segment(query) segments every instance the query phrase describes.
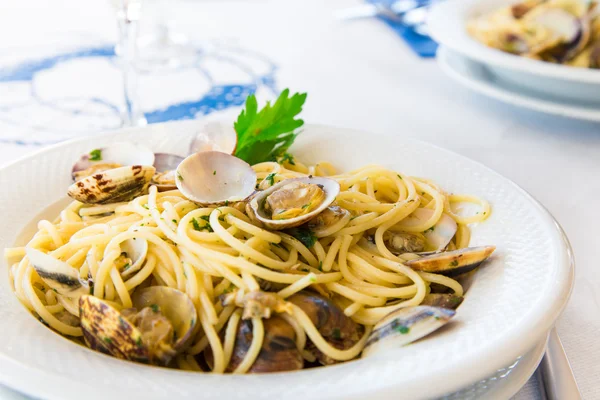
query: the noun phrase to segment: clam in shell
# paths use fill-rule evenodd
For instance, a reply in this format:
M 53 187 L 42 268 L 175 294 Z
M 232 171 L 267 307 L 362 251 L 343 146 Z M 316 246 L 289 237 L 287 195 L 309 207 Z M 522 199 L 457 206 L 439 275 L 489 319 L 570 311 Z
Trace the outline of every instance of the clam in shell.
M 150 287 L 136 292 L 132 298 L 134 308 L 118 310 L 105 301 L 90 295 L 85 295 L 80 298 L 80 322 L 86 344 L 93 349 L 125 360 L 161 365 L 166 365 L 187 345 L 197 326 L 197 314 L 194 305 L 186 295 L 178 290 L 166 287 Z
M 110 169 L 84 178 L 72 184 L 68 190 L 68 195 L 74 199 L 87 204 L 106 204 L 129 201 L 136 197 L 145 193 L 155 173 L 155 168 L 151 166 L 134 165 Z
M 409 344 L 430 334 L 445 325 L 455 315 L 455 311 L 444 308 L 429 306 L 416 306 L 412 307 L 402 308 L 391 313 L 380 320 L 374 327 L 366 343 L 362 353 L 362 358 L 368 357 L 378 354 L 384 354 L 389 351 Z
M 432 254 L 406 262 L 406 265 L 417 271 L 421 271 L 442 274 L 450 277 L 454 277 L 472 271 L 487 259 L 495 250 L 496 246 L 482 246 L 480 247 L 472 247 L 451 251 Z
M 107 170 L 124 166 L 139 165 L 153 165 L 155 162 L 155 154 L 148 148 L 142 145 L 129 142 L 116 142 L 104 147 L 93 150 L 89 153 L 82 155 L 78 161 L 73 165 L 72 172 L 73 181 L 77 181 L 90 176 L 103 172 Z
M 219 206 L 246 200 L 255 191 L 256 181 L 256 173 L 249 164 L 242 160 L 226 153 L 215 151 L 207 151 L 190 155 L 181 162 L 176 171 L 176 181 L 177 187 L 186 198 L 202 206 Z
M 252 197 L 247 206 L 247 211 L 252 218 L 260 222 L 270 229 L 279 230 L 296 227 L 305 223 L 316 217 L 333 203 L 340 190 L 340 186 L 335 180 L 319 177 L 305 177 L 284 180 L 263 191 L 257 193 Z
M 59 294 L 71 298 L 77 298 L 84 294 L 88 294 L 90 289 L 87 280 L 81 278 L 78 270 L 67 263 L 41 251 L 33 248 L 27 247 L 26 252 L 29 261 L 39 276 L 48 286 Z

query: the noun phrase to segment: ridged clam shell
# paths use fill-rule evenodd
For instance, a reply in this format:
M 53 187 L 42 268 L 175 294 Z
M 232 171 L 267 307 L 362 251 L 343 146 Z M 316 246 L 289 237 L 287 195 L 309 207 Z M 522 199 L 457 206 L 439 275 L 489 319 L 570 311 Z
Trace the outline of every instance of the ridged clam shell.
M 88 204 L 105 204 L 129 201 L 138 196 L 146 192 L 155 172 L 155 168 L 151 166 L 147 166 L 133 165 L 112 169 L 90 176 L 72 184 L 68 190 L 68 195 L 78 201 Z

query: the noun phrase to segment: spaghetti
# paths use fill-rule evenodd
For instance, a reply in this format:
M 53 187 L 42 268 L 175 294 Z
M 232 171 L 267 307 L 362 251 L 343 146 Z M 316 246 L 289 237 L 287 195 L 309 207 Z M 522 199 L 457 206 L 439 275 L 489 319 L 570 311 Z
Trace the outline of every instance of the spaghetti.
M 415 270 L 404 264 L 418 256 L 411 252 L 398 253 L 390 250 L 389 238 L 399 232 L 421 238 L 444 218 L 452 218 L 458 226 L 447 248 L 456 249 L 468 246 L 469 224 L 485 220 L 490 214 L 489 203 L 472 196 L 449 195 L 433 182 L 408 176 L 379 166 L 369 166 L 338 175 L 329 163 L 306 166 L 297 161 L 282 163 L 266 162 L 253 166 L 258 178 L 257 188 L 265 189 L 285 179 L 308 176 L 329 176 L 342 186 L 335 203 L 350 213 L 333 224 L 309 233 L 309 240 L 296 237 L 288 231 L 271 231 L 257 225 L 247 214 L 242 203 L 216 207 L 200 207 L 186 198 L 177 190 L 160 192 L 152 185 L 148 194 L 137 197 L 130 202 L 105 205 L 86 205 L 76 201 L 68 205 L 54 221 L 39 221 L 38 231 L 27 245 L 68 263 L 91 281 L 90 292 L 118 310 L 132 307 L 132 295 L 137 289 L 152 286 L 167 286 L 186 293 L 196 308 L 200 327 L 189 346 L 176 357 L 176 367 L 199 371 L 204 368 L 201 355 L 209 355 L 211 372 L 250 372 L 268 335 L 263 319 L 252 316 L 252 342 L 243 358 L 234 369 L 228 369 L 236 343 L 236 333 L 243 322 L 240 305 L 249 293 L 272 291 L 284 305 L 280 314 L 293 330 L 297 349 L 307 361 L 315 360 L 308 344 L 333 361 L 351 360 L 361 353 L 373 325 L 394 310 L 421 304 L 432 284 L 443 285 L 461 297 L 464 289 L 457 280 L 443 275 Z M 17 260 L 10 268 L 10 278 L 18 299 L 43 322 L 61 334 L 75 338 L 82 337 L 77 300 L 53 291 L 37 273 L 26 256 L 25 247 L 6 249 L 6 259 Z M 361 334 L 352 345 L 341 348 L 330 343 L 303 309 L 286 300 L 305 290 L 315 291 L 328 298 L 343 311 L 344 317 L 363 327 Z M 128 240 L 147 241 L 149 250 L 141 259 L 122 265 L 122 244 Z M 457 202 L 475 204 L 480 210 L 467 216 L 456 210 Z M 222 300 L 225 295 L 234 300 L 226 305 Z

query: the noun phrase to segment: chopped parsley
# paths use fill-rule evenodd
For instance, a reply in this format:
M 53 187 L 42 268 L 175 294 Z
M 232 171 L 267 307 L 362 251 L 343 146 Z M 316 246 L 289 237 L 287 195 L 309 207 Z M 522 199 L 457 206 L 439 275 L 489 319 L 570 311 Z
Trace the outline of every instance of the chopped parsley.
M 306 209 L 310 207 L 311 205 L 311 203 L 307 203 L 309 204 L 304 204 L 302 207 L 302 209 Z
M 141 336 L 136 339 L 136 344 L 139 346 L 143 345 L 142 344 L 142 338 Z
M 89 154 L 89 160 L 92 161 L 101 161 L 102 159 L 102 150 L 100 149 L 93 149 Z
M 279 163 L 282 164 L 286 162 L 293 166 L 297 165 L 295 163 L 294 157 L 288 153 L 284 153 Z
M 200 216 L 199 218 L 205 222 L 204 226 L 200 226 L 200 224 L 196 218 L 194 218 L 191 220 L 194 230 L 198 231 L 202 231 L 206 230 L 209 232 L 214 232 L 209 222 L 210 217 L 208 216 Z
M 150 307 L 154 313 L 158 313 L 159 311 L 159 306 L 156 304 L 151 304 Z
M 274 178 L 276 174 L 277 173 L 270 173 L 265 179 L 265 181 L 269 182 L 270 186 L 273 186 L 274 184 Z
M 112 343 L 112 339 L 108 337 L 105 337 L 104 340 L 106 343 L 110 344 Z
M 184 180 L 182 176 L 178 171 L 177 174 L 177 178 L 178 180 L 183 182 Z
M 315 281 L 316 283 L 316 277 L 312 276 L 314 277 L 310 277 L 309 280 L 314 283 Z
M 172 222 L 175 224 L 177 224 L 177 220 L 176 219 L 172 219 Z
M 269 101 L 260 111 L 255 95 L 250 95 L 246 100 L 245 107 L 238 117 L 234 125 L 238 141 L 235 156 L 247 162 L 252 165 L 267 161 L 274 161 L 283 156 L 299 134 L 294 131 L 304 125 L 304 120 L 296 118 L 301 111 L 306 99 L 306 94 L 297 93 L 290 96 L 290 90 L 286 88 L 272 105 Z
M 456 260 L 452 261 L 449 265 L 452 267 L 454 267 L 458 266 L 458 260 Z
M 428 232 L 433 232 L 435 230 L 435 226 L 432 226 L 432 227 L 424 231 L 425 233 Z
M 397 177 L 401 180 L 404 179 L 398 174 L 397 173 Z
M 332 338 L 336 340 L 340 340 L 341 338 L 341 333 L 340 329 L 336 327 L 337 328 L 333 328 L 332 333 Z
M 395 330 L 402 334 L 406 334 L 409 333 L 410 329 L 410 328 L 406 326 L 401 325 L 396 327 L 395 326 Z
M 312 248 L 316 242 L 317 238 L 311 230 L 307 228 L 299 227 L 288 230 L 289 234 L 298 240 L 305 246 L 308 248 Z
M 213 170 L 213 175 L 216 175 L 216 170 Z
M 321 271 L 322 271 L 323 262 L 321 261 L 320 261 L 318 266 L 318 270 Z
M 142 205 L 142 207 L 148 210 L 149 210 L 149 206 L 147 204 L 143 204 L 145 205 Z
M 122 268 L 123 268 L 123 272 L 124 271 L 131 267 L 130 263 L 125 264 Z
M 228 206 L 229 204 L 229 200 L 225 200 L 225 204 L 223 205 Z

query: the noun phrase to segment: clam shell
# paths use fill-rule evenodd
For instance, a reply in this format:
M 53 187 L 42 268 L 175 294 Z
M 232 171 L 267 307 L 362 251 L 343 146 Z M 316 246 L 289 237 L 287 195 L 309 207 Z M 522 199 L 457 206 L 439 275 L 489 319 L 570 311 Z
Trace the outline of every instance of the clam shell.
M 152 183 L 157 187 L 159 191 L 173 190 L 177 188 L 175 178 L 175 171 L 180 163 L 184 160 L 184 157 L 179 156 L 174 154 L 162 153 L 156 153 L 154 162 L 153 166 L 155 167 L 157 174 L 166 172 L 173 171 L 172 175 L 173 179 L 172 183 L 159 183 L 153 180 Z
M 246 200 L 255 190 L 256 180 L 256 173 L 249 164 L 240 159 L 225 153 L 216 151 L 207 151 L 190 155 L 181 162 L 176 171 L 176 181 L 177 187 L 186 198 L 202 206 L 217 206 Z
M 147 166 L 133 165 L 112 169 L 90 176 L 72 184 L 68 190 L 68 195 L 78 201 L 88 204 L 105 204 L 129 201 L 147 191 L 149 185 L 155 172 L 155 167 Z
M 215 122 L 209 122 L 200 129 L 190 144 L 189 152 L 193 153 L 209 151 L 217 151 L 229 154 L 234 154 L 237 146 L 237 135 L 235 129 L 230 124 L 226 124 Z
M 105 301 L 90 295 L 84 295 L 79 299 L 80 313 L 80 322 L 86 344 L 91 348 L 111 355 L 118 358 L 145 363 L 156 363 L 164 365 L 168 364 L 174 353 L 164 352 L 164 356 L 153 355 L 144 341 L 141 331 L 120 312 Z M 137 290 L 132 297 L 134 307 L 139 311 L 146 307 L 158 306 L 161 312 L 172 324 L 176 340 L 173 344 L 173 349 L 176 353 L 182 351 L 189 342 L 197 327 L 197 313 L 195 307 L 187 295 L 175 289 L 161 286 Z
M 420 305 L 425 306 L 425 305 L 444 308 L 451 309 L 456 309 L 461 304 L 464 299 L 462 296 L 457 296 L 453 294 L 441 293 L 431 293 L 426 295 Z
M 118 358 L 145 363 L 149 362 L 150 356 L 149 351 L 143 342 L 142 335 L 140 331 L 131 323 L 117 310 L 104 301 L 91 295 L 84 295 L 79 299 L 80 315 L 80 322 L 85 342 L 91 348 L 111 355 Z
M 446 248 L 456 233 L 458 225 L 451 217 L 443 213 L 437 223 L 430 229 L 422 233 L 427 240 L 429 247 L 436 251 L 440 251 Z M 424 221 L 428 220 L 433 215 L 434 211 L 430 209 L 422 208 L 418 208 L 407 218 L 402 221 L 402 225 L 408 226 L 421 224 Z
M 421 271 L 442 274 L 451 277 L 460 275 L 471 271 L 478 267 L 483 262 L 495 251 L 496 246 L 483 246 L 479 247 L 471 247 L 452 251 L 437 253 L 406 262 L 406 265 L 417 271 Z
M 340 191 L 340 187 L 339 183 L 331 179 L 319 177 L 302 177 L 283 180 L 267 189 L 257 193 L 250 200 L 247 207 L 251 212 L 251 216 L 262 223 L 267 227 L 274 230 L 279 230 L 296 227 L 301 225 L 315 217 L 333 203 Z M 282 187 L 293 182 L 298 182 L 321 185 L 326 195 L 325 200 L 314 210 L 304 215 L 293 218 L 282 220 L 274 220 L 264 211 L 264 204 L 267 196 Z
M 61 295 L 68 297 L 75 298 L 85 294 L 89 293 L 89 286 L 87 281 L 81 279 L 79 271 L 67 263 L 57 259 L 50 255 L 42 252 L 36 249 L 27 247 L 26 252 L 29 261 L 40 277 L 47 285 Z
M 146 258 L 148 250 L 148 244 L 147 240 L 140 238 L 134 239 L 128 239 L 122 242 L 120 246 L 122 251 L 123 252 L 127 253 L 127 257 L 132 260 L 132 264 L 128 268 L 123 271 L 121 275 L 125 277 L 131 276 L 141 268 Z
M 135 308 L 140 309 L 154 305 L 159 306 L 161 311 L 172 323 L 177 339 L 174 344 L 175 351 L 181 351 L 189 341 L 196 329 L 198 320 L 196 308 L 189 297 L 181 291 L 172 288 L 161 286 L 155 286 L 136 291 L 132 297 L 132 301 Z
M 429 306 L 417 306 L 413 307 L 402 308 L 391 313 L 386 316 L 375 325 L 366 343 L 362 353 L 362 358 L 367 357 L 377 354 L 381 354 L 386 352 L 409 344 L 430 334 L 449 322 L 451 318 L 455 315 L 455 311 L 449 309 Z
M 73 165 L 72 172 L 73 180 L 75 180 L 75 172 L 83 171 L 98 163 L 115 163 L 122 166 L 141 165 L 152 165 L 155 161 L 155 154 L 147 147 L 139 144 L 128 142 L 116 142 L 99 149 L 101 157 L 101 160 L 94 161 L 90 160 L 90 153 L 82 155 L 78 161 Z

